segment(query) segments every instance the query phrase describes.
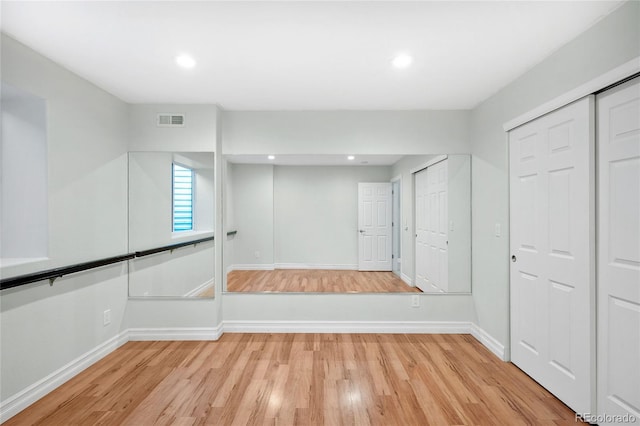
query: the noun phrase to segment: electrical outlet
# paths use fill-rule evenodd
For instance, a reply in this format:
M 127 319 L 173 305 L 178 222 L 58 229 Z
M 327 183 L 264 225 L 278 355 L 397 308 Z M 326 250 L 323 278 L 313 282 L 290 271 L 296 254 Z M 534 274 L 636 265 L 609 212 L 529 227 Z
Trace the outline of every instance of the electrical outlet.
M 500 237 L 501 235 L 501 225 L 500 223 L 496 223 L 495 226 L 495 235 L 496 237 Z
M 259 259 L 261 255 L 260 251 L 256 250 L 254 253 L 255 258 L 258 259 Z
M 111 322 L 111 311 L 112 310 L 108 309 L 103 312 L 103 325 L 106 326 L 110 324 Z
M 412 307 L 416 308 L 420 306 L 420 299 L 418 295 L 412 295 L 411 298 L 411 307 Z

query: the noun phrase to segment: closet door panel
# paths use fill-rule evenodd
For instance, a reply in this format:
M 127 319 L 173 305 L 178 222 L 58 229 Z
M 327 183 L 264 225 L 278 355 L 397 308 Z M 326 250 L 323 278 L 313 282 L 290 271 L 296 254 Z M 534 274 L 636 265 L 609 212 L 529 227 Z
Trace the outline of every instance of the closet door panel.
M 598 191 L 599 197 L 598 212 L 598 412 L 603 415 L 631 415 L 640 420 L 640 82 L 636 79 L 599 95 L 597 100 L 598 116 L 598 166 L 599 174 Z
M 510 157 L 511 247 L 512 254 L 511 273 L 512 361 L 577 412 L 588 413 L 594 408 L 595 345 L 594 226 L 594 104 L 593 97 L 587 97 L 512 130 L 509 135 Z

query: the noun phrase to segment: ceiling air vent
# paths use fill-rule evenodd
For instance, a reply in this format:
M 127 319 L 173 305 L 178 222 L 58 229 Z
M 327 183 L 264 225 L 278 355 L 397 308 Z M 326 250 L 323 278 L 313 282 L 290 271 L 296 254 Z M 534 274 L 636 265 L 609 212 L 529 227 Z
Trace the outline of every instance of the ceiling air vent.
M 157 117 L 157 127 L 184 127 L 185 119 L 185 114 L 164 113 L 160 113 Z

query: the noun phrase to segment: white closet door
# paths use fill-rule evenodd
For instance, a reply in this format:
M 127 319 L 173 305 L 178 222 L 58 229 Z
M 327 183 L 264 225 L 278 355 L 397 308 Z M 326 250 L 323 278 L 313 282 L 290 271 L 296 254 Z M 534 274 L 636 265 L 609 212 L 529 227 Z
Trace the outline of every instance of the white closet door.
M 424 292 L 433 292 L 437 291 L 432 282 L 428 281 L 428 231 L 427 227 L 428 205 L 428 183 L 427 179 L 428 175 L 428 168 L 415 173 L 415 225 L 416 229 L 415 252 L 415 272 L 416 280 L 415 285 Z
M 428 204 L 427 227 L 427 238 L 428 262 L 427 279 L 438 292 L 448 292 L 448 199 L 448 183 L 447 160 L 443 160 L 427 168 L 427 190 Z
M 415 198 L 416 242 L 415 246 L 416 260 L 416 286 L 424 292 L 439 293 L 448 291 L 448 174 L 447 161 L 446 159 L 415 173 Z
M 578 413 L 593 413 L 595 398 L 595 316 L 593 215 L 594 210 L 593 97 L 587 97 L 512 130 L 509 135 L 510 163 L 510 228 L 512 261 L 510 270 L 511 304 L 511 358 L 514 363 Z
M 640 421 L 640 81 L 636 80 L 603 93 L 597 98 L 598 118 L 598 277 L 598 412 L 602 415 L 631 415 Z

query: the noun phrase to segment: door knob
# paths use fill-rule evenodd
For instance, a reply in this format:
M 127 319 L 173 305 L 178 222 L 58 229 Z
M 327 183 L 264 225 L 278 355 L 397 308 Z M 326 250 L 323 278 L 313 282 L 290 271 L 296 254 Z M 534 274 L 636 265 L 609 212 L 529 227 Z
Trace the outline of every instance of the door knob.
M 362 230 L 362 229 L 358 231 L 362 234 L 366 233 L 365 232 L 365 230 Z
M 512 255 L 511 258 L 512 262 L 516 262 L 517 260 L 516 256 L 514 255 Z

